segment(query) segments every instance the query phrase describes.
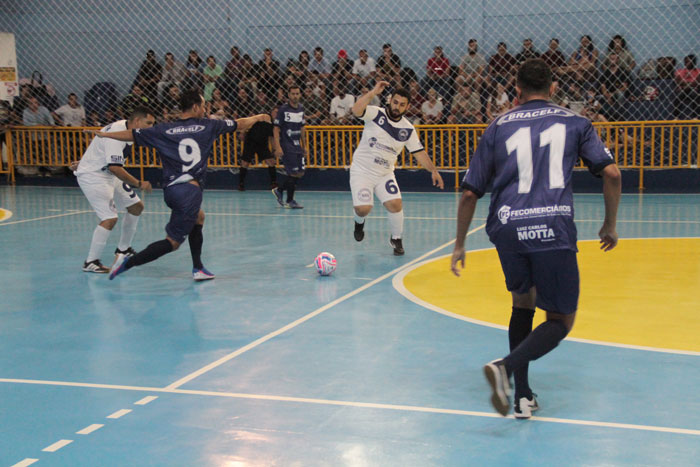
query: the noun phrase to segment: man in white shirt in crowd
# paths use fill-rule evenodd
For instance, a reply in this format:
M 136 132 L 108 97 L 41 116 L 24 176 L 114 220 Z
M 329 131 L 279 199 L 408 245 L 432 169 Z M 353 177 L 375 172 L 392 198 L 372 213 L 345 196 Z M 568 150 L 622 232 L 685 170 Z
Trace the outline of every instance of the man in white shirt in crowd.
M 352 73 L 355 80 L 359 85 L 358 87 L 367 86 L 369 80 L 373 79 L 376 74 L 376 63 L 374 59 L 370 57 L 365 49 L 359 50 L 359 58 L 354 61 Z
M 346 93 L 345 84 L 336 81 L 334 84 L 333 89 L 335 97 L 331 100 L 330 109 L 330 116 L 331 124 L 338 125 L 345 125 L 351 123 L 352 111 L 353 104 L 355 103 L 355 96 Z
M 77 127 L 86 126 L 86 116 L 84 108 L 79 104 L 77 95 L 74 92 L 68 95 L 68 103 L 55 110 L 54 114 L 54 118 L 60 121 L 65 126 Z

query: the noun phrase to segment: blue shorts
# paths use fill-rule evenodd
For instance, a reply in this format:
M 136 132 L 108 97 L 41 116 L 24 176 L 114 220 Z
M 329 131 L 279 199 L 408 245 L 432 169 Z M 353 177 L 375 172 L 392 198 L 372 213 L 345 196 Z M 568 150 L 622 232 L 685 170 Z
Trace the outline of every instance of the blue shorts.
M 175 185 L 169 186 L 164 189 L 164 199 L 167 206 L 172 210 L 170 219 L 165 228 L 168 237 L 182 244 L 195 225 L 202 202 L 202 190 L 199 186 L 189 183 L 181 183 Z
M 537 299 L 536 306 L 546 311 L 564 314 L 574 313 L 577 309 L 579 294 L 579 273 L 575 251 L 563 249 L 528 253 L 520 253 L 509 251 L 502 251 L 497 249 L 504 274 L 508 291 L 520 294 L 527 293 L 531 287 L 535 286 Z
M 284 153 L 282 158 L 282 162 L 288 175 L 297 175 L 304 172 L 305 168 L 305 159 L 302 153 L 297 153 Z

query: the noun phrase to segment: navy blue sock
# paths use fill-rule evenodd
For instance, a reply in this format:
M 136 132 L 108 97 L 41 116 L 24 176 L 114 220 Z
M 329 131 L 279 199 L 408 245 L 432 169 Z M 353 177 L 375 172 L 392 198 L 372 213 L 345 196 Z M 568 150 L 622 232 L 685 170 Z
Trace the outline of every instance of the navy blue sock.
M 297 182 L 297 178 L 289 176 L 285 181 L 285 183 L 287 194 L 287 198 L 286 202 L 288 203 L 292 201 L 294 198 L 294 194 Z
M 543 323 L 533 330 L 522 343 L 504 359 L 507 372 L 510 375 L 515 371 L 525 366 L 529 362 L 537 359 L 543 356 L 552 350 L 565 338 L 568 333 L 566 326 L 559 320 L 551 319 Z
M 239 184 L 244 184 L 248 169 L 245 167 L 240 167 L 239 172 Z
M 166 239 L 165 239 L 152 243 L 142 250 L 130 258 L 128 260 L 124 268 L 127 270 L 135 266 L 139 266 L 153 261 L 164 255 L 173 251 L 172 243 Z
M 511 352 L 517 348 L 527 337 L 531 333 L 532 329 L 533 318 L 535 313 L 535 309 L 513 307 L 509 327 L 509 343 Z M 528 362 L 524 365 L 513 372 L 515 387 L 515 399 L 517 400 L 521 397 L 531 397 L 532 393 L 528 380 Z
M 270 180 L 270 183 L 276 183 L 277 175 L 276 168 L 273 166 L 267 168 Z
M 188 238 L 194 269 L 202 269 L 203 265 L 201 259 L 201 255 L 203 240 L 203 236 L 202 232 L 203 226 L 196 223 L 192 230 L 188 236 Z

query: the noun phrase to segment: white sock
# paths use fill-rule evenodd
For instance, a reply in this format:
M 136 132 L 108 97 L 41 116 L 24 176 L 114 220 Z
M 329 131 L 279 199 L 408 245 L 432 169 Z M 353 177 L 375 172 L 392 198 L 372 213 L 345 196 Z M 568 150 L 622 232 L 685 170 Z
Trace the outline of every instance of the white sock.
M 365 220 L 366 217 L 362 217 L 355 213 L 354 218 L 355 222 L 359 224 L 364 224 Z
M 111 231 L 106 229 L 98 224 L 93 233 L 92 239 L 88 256 L 86 260 L 88 263 L 94 260 L 99 259 L 106 244 Z
M 398 211 L 400 212 L 394 213 L 388 212 L 388 217 L 390 225 L 392 239 L 397 239 L 402 238 L 404 218 L 404 214 L 403 211 Z
M 136 216 L 131 214 L 127 212 L 122 221 L 122 227 L 120 239 L 117 248 L 122 251 L 128 249 L 131 245 L 133 238 L 135 234 L 139 219 L 140 216 Z

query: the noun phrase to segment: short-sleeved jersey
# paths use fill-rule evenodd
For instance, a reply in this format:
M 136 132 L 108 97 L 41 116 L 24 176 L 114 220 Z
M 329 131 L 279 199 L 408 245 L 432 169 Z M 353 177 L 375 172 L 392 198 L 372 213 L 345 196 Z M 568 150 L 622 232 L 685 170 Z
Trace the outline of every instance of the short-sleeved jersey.
M 113 165 L 118 166 L 123 166 L 125 162 L 125 153 L 130 152 L 131 144 L 109 138 L 103 138 L 95 137 L 91 142 L 80 161 L 76 174 L 81 175 L 89 173 L 101 176 L 110 181 L 114 176 L 109 170 L 109 166 Z M 120 120 L 107 125 L 100 130 L 106 132 L 114 132 L 127 130 L 126 120 Z
M 532 100 L 502 115 L 487 128 L 471 161 L 470 167 L 462 182 L 462 188 L 470 190 L 480 197 L 484 194 L 489 184 L 493 180 L 493 188 L 486 229 L 490 239 L 499 249 L 527 252 L 561 249 L 576 250 L 576 232 L 571 181 L 574 167 L 580 157 L 594 175 L 598 175 L 606 166 L 614 162 L 611 154 L 599 138 L 590 121 L 568 110 L 544 100 Z
M 303 154 L 303 150 L 301 144 L 302 130 L 305 124 L 303 107 L 300 103 L 297 107 L 292 107 L 288 104 L 284 104 L 279 108 L 273 123 L 275 127 L 279 127 L 280 146 L 285 154 Z
M 360 117 L 365 123 L 361 139 L 353 155 L 352 166 L 372 174 L 380 176 L 393 171 L 397 157 L 405 147 L 413 154 L 424 149 L 412 124 L 404 117 L 397 121 L 393 121 L 389 118 L 385 109 L 375 106 L 367 105 L 364 114 Z
M 133 134 L 135 143 L 141 146 L 155 148 L 163 166 L 163 187 L 195 180 L 203 186 L 208 160 L 212 153 L 213 143 L 222 134 L 235 132 L 238 124 L 232 120 L 220 120 L 191 118 L 189 119 L 161 123 L 151 128 L 134 130 Z

